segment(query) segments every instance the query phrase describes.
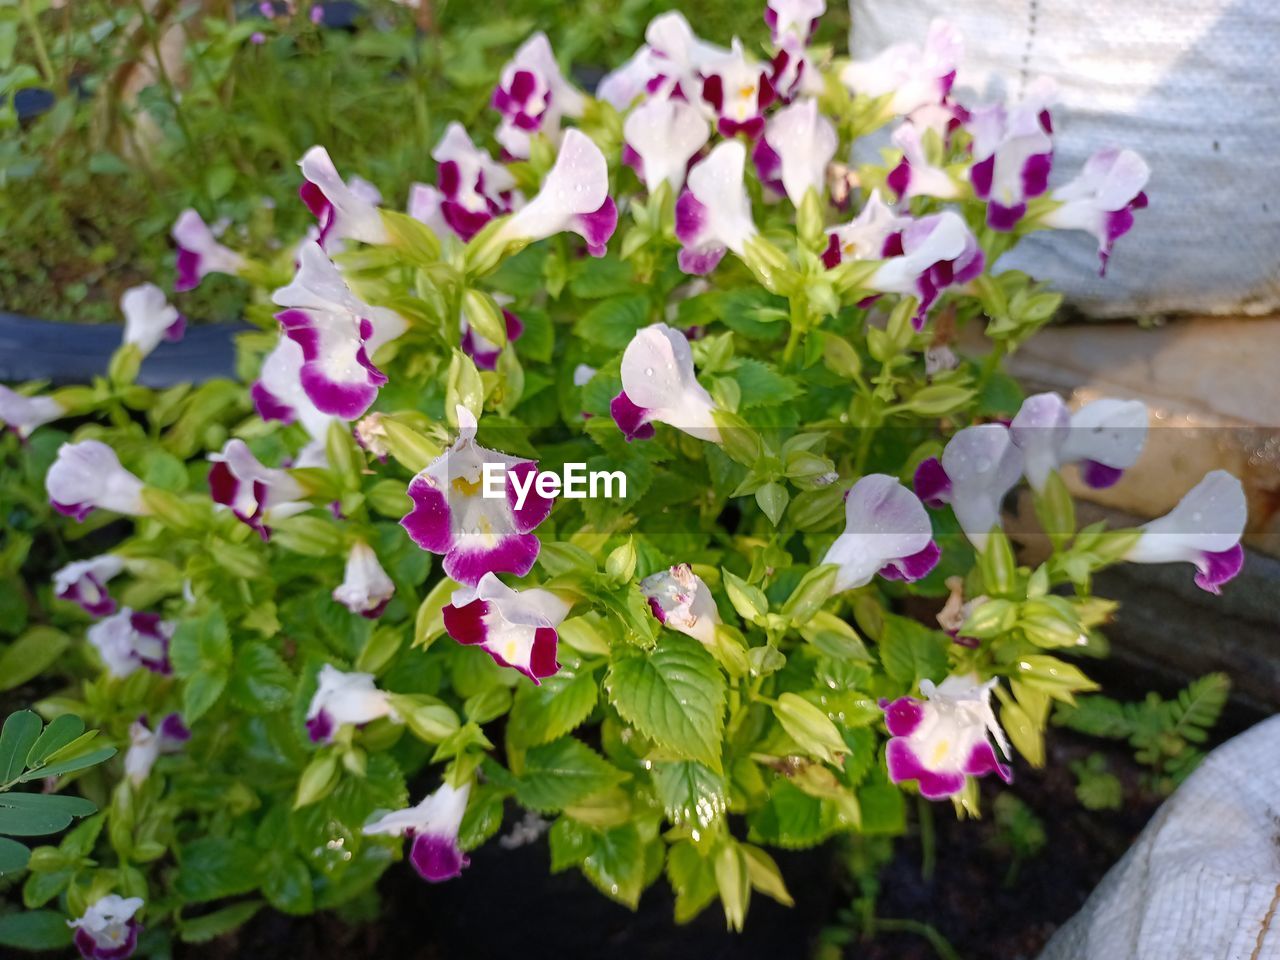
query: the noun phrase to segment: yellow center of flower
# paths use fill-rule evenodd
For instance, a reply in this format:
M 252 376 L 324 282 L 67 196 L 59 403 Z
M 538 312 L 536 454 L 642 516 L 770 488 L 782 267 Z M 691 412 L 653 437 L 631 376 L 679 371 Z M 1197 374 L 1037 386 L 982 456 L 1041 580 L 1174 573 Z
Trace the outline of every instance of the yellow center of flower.
M 471 497 L 476 496 L 481 490 L 481 480 L 469 481 L 464 477 L 457 477 L 452 480 L 452 485 L 455 490 L 465 496 Z

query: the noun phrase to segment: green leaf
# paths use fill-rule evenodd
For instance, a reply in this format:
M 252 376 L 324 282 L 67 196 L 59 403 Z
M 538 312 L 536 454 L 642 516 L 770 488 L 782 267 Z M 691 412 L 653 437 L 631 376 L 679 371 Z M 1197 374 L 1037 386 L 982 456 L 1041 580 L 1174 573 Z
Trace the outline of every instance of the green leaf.
M 654 784 L 668 820 L 678 827 L 688 823 L 705 828 L 726 814 L 728 786 L 723 775 L 696 761 L 680 761 L 668 763 L 655 763 L 652 772 Z
M 716 898 L 718 891 L 713 865 L 710 860 L 702 856 L 695 845 L 688 841 L 679 841 L 671 846 L 668 852 L 666 867 L 667 877 L 676 895 L 674 915 L 676 923 L 683 924 L 693 919 Z
M 787 780 L 778 778 L 773 785 L 767 802 L 750 820 L 750 836 L 753 841 L 789 849 L 801 849 L 815 846 L 836 833 L 851 828 L 853 824 L 843 822 L 834 803 L 806 794 Z
M 648 295 L 639 293 L 631 293 L 601 301 L 584 312 L 574 325 L 574 333 L 588 341 L 613 351 L 623 350 L 638 330 L 648 322 L 650 310 Z
M 187 902 L 204 902 L 247 892 L 258 886 L 261 854 L 252 847 L 235 839 L 216 837 L 204 837 L 178 849 L 179 872 L 175 885 L 176 892 Z
M 189 725 L 194 723 L 208 711 L 220 698 L 228 680 L 228 670 L 224 667 L 212 667 L 190 677 L 184 684 L 183 693 L 183 714 L 185 722 Z
M 63 775 L 93 766 L 106 760 L 115 755 L 118 750 L 114 747 L 103 747 L 88 753 L 63 759 L 58 759 L 44 767 L 29 771 L 19 778 L 19 782 L 26 782 L 47 777 Z
M 58 832 L 69 826 L 73 818 L 89 815 L 96 811 L 95 805 L 83 798 L 53 794 L 19 793 L 0 793 L 0 834 L 12 836 L 41 836 Z
M 743 358 L 737 360 L 730 375 L 740 386 L 742 397 L 742 409 L 765 406 L 775 406 L 787 403 L 797 398 L 801 392 L 800 386 L 791 378 L 781 375 L 770 365 L 754 359 Z
M 315 909 L 311 874 L 305 863 L 297 856 L 283 854 L 272 858 L 262 882 L 262 891 L 268 902 L 276 909 L 288 914 L 303 915 L 310 913 Z
M 565 737 L 552 743 L 532 748 L 526 754 L 524 767 L 516 785 L 516 797 L 522 805 L 539 812 L 552 812 L 571 805 L 593 794 L 622 782 L 627 776 L 582 742 L 570 737 Z
M 465 851 L 470 851 L 479 847 L 494 835 L 500 828 L 503 820 L 505 792 L 487 784 L 476 789 L 469 802 L 460 827 L 458 844 Z
M 30 857 L 30 850 L 22 844 L 4 837 L 0 837 L 0 878 L 6 877 L 23 870 L 26 866 Z
M 612 701 L 622 717 L 642 734 L 684 758 L 701 761 L 716 771 L 722 770 L 721 753 L 726 688 L 725 679 L 713 657 L 696 640 L 667 631 L 653 651 L 647 653 L 636 648 L 624 647 L 618 650 L 605 681 Z
M 31 711 L 23 710 L 11 714 L 6 720 L 0 732 L 0 784 L 8 783 L 16 779 L 25 768 L 26 757 L 40 735 L 43 724 L 38 715 Z
M 627 824 L 607 831 L 591 831 L 588 851 L 581 864 L 582 872 L 599 891 L 633 910 L 637 908 L 645 881 L 645 847 L 635 824 Z
M 226 689 L 235 707 L 253 713 L 266 713 L 283 708 L 292 701 L 296 681 L 291 671 L 276 651 L 260 641 L 241 645 L 237 651 L 233 671 Z
M 0 653 L 0 691 L 10 690 L 22 685 L 40 674 L 59 659 L 71 643 L 71 639 L 66 633 L 48 626 L 36 626 L 22 635 Z
M 183 918 L 178 923 L 181 941 L 188 943 L 205 943 L 235 930 L 246 922 L 261 909 L 264 904 L 261 900 L 247 900 L 195 918 Z
M 0 916 L 0 945 L 32 951 L 63 949 L 71 946 L 72 932 L 63 913 L 49 910 L 34 910 L 23 913 L 12 913 Z
M 518 688 L 508 721 L 507 736 L 512 745 L 527 747 L 550 742 L 571 732 L 588 718 L 596 705 L 599 689 L 593 672 L 577 673 L 570 669 L 564 668 L 538 685 L 523 683 Z
M 25 763 L 27 768 L 34 768 L 42 764 L 55 753 L 82 736 L 85 730 L 85 725 L 82 719 L 71 714 L 63 714 L 50 722 L 28 752 Z
M 947 652 L 951 642 L 946 635 L 929 629 L 911 619 L 886 613 L 879 643 L 880 657 L 887 673 L 893 679 L 914 689 L 921 679 L 940 680 L 948 670 Z
M 170 654 L 175 672 L 179 678 L 185 679 L 197 676 L 212 669 L 229 667 L 232 662 L 232 645 L 226 621 L 220 608 L 216 607 L 202 615 L 183 620 L 178 624 L 170 645 Z M 224 683 L 227 670 L 223 669 Z M 196 719 L 188 715 L 188 721 Z

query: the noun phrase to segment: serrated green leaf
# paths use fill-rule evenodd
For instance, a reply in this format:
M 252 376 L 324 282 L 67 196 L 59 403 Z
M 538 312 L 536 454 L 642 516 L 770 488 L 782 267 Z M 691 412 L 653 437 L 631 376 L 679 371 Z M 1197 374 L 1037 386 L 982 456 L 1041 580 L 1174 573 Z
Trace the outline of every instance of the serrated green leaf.
M 789 849 L 802 849 L 814 846 L 841 830 L 850 829 L 853 825 L 842 821 L 835 805 L 831 802 L 808 795 L 786 780 L 779 778 L 773 783 L 766 804 L 750 818 L 750 836 L 753 841 Z
M 228 680 L 228 670 L 224 667 L 211 667 L 189 677 L 183 686 L 183 715 L 185 722 L 189 725 L 194 723 L 212 707 L 222 695 Z
M 886 671 L 891 678 L 914 689 L 921 679 L 941 680 L 946 674 L 948 667 L 947 652 L 951 640 L 944 634 L 927 628 L 913 620 L 886 613 L 879 643 L 880 657 Z
M 621 350 L 626 347 L 636 332 L 648 322 L 650 310 L 648 295 L 632 293 L 604 300 L 587 309 L 574 324 L 574 333 L 588 341 L 610 350 Z
M 563 809 L 593 794 L 622 782 L 627 776 L 582 742 L 570 737 L 529 749 L 515 788 L 516 796 L 522 805 L 540 812 L 549 812 Z
M 718 890 L 712 862 L 700 854 L 696 846 L 688 841 L 681 841 L 672 845 L 668 852 L 666 867 L 667 877 L 676 895 L 674 914 L 676 924 L 683 924 L 692 920 L 716 898 Z
M 226 668 L 232 664 L 232 645 L 226 621 L 221 609 L 216 607 L 198 616 L 186 618 L 177 624 L 170 646 L 170 655 L 176 675 L 183 680 L 219 667 Z
M 510 742 L 517 746 L 529 747 L 551 742 L 571 732 L 588 718 L 596 705 L 599 690 L 594 674 L 590 672 L 580 674 L 566 668 L 543 680 L 540 686 L 523 682 L 517 691 L 508 721 L 507 734 Z
M 205 902 L 247 892 L 259 885 L 261 858 L 256 848 L 237 840 L 220 837 L 202 837 L 178 849 L 177 853 L 179 871 L 175 885 L 176 892 L 188 902 Z
M 503 821 L 505 792 L 487 784 L 476 789 L 471 796 L 460 827 L 458 842 L 462 850 L 469 851 L 476 849 L 497 833 Z
M 801 394 L 800 386 L 791 378 L 780 374 L 769 364 L 749 358 L 739 358 L 730 374 L 740 387 L 742 396 L 742 409 L 750 409 L 754 407 L 775 406 L 790 402 Z
M 727 810 L 727 796 L 728 786 L 723 775 L 696 761 L 655 762 L 652 772 L 654 784 L 668 820 L 678 826 L 689 823 L 705 828 L 723 816 Z
M 627 824 L 607 831 L 591 831 L 589 848 L 581 864 L 582 872 L 600 892 L 633 910 L 637 907 L 645 882 L 645 846 L 635 824 Z
M 250 642 L 239 647 L 227 690 L 233 704 L 239 709 L 254 713 L 270 712 L 285 707 L 292 701 L 296 679 L 279 654 L 264 643 Z

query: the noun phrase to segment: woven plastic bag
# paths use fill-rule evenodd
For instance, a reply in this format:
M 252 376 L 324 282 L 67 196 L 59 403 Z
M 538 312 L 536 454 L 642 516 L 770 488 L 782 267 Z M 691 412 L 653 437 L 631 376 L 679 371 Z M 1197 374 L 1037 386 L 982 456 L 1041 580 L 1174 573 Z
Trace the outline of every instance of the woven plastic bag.
M 1095 242 L 1081 232 L 1035 233 L 1001 264 L 1051 281 L 1085 312 L 1099 317 L 1181 312 L 1259 314 L 1280 308 L 1280 0 L 851 0 L 853 54 L 861 60 L 895 42 L 922 42 L 931 19 L 942 16 L 958 27 L 967 44 L 956 84 L 967 104 L 1017 95 L 1030 78 L 1045 73 L 1060 84 L 1063 102 L 1055 111 L 1055 186 L 1072 177 L 1092 151 L 1114 144 L 1140 151 L 1151 165 L 1150 207 L 1142 212 L 1134 230 L 1119 243 L 1106 278 L 1098 278 Z
M 1214 751 L 1168 800 L 1119 863 L 1107 875 L 1079 913 L 1055 934 L 1039 960 L 1280 960 L 1280 719 L 1279 715 L 1261 723 Z

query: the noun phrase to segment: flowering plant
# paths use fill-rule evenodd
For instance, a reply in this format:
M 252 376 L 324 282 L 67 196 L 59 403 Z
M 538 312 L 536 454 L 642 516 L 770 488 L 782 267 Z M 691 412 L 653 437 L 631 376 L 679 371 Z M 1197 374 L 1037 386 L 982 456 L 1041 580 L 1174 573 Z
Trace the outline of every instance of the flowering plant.
M 37 710 L 80 715 L 129 750 L 78 783 L 104 810 L 90 858 L 35 850 L 22 894 L 31 909 L 59 899 L 85 956 L 123 956 L 141 936 L 206 938 L 236 927 L 264 903 L 293 914 L 336 907 L 365 891 L 402 855 L 427 882 L 455 878 L 516 804 L 548 821 L 552 870 L 579 868 L 604 894 L 630 906 L 665 873 L 684 921 L 719 899 L 730 927 L 741 930 L 752 892 L 791 902 L 768 847 L 810 847 L 841 833 L 901 835 L 911 793 L 977 815 L 980 778 L 1042 763 L 1049 706 L 1096 687 L 1073 658 L 1098 654 L 1113 604 L 1090 593 L 1092 574 L 1118 562 L 1191 562 L 1197 585 L 1215 592 L 1241 568 L 1245 502 L 1238 480 L 1210 473 L 1171 514 L 1136 530 L 1078 529 L 1065 475 L 1105 487 L 1140 458 L 1147 426 L 1142 404 L 1104 399 L 1074 411 L 1052 393 L 1023 398 L 999 362 L 1052 317 L 1060 298 L 998 262 L 1029 231 L 1070 228 L 1094 235 L 1103 267 L 1145 201 L 1146 165 L 1131 149 L 1102 150 L 1072 179 L 1052 171 L 1052 89 L 1036 83 L 1014 104 L 962 105 L 951 92 L 961 40 L 942 22 L 922 42 L 855 63 L 809 44 L 823 2 L 771 0 L 764 50 L 704 41 L 677 12 L 654 19 L 638 52 L 588 95 L 562 69 L 540 33 L 518 48 L 493 90 L 494 130 L 450 124 L 400 213 L 319 145 L 300 158 L 300 195 L 316 225 L 273 250 L 228 249 L 193 209 L 174 225 L 180 291 L 216 272 L 236 275 L 257 291 L 238 350 L 249 387 L 222 380 L 154 392 L 135 384 L 143 357 L 183 329 L 181 313 L 153 286 L 126 297 L 126 338 L 104 379 L 40 396 L 3 391 L 0 416 L 23 439 L 68 537 L 87 543 L 55 576 L 47 626 L 75 656 L 50 668 L 63 683 Z M 1043 530 L 1042 560 L 1020 563 L 1001 525 L 1001 502 L 1025 477 Z M 623 479 L 597 498 L 556 497 L 572 463 Z M 906 596 L 944 598 L 935 626 L 902 615 Z M 879 162 L 865 147 L 886 132 Z

